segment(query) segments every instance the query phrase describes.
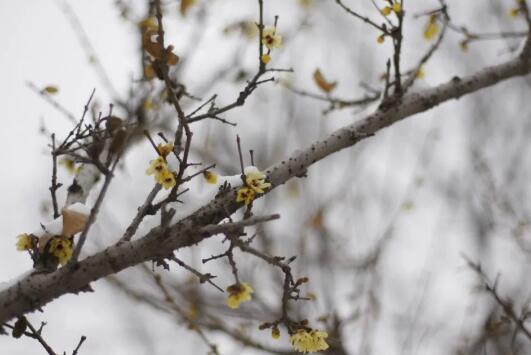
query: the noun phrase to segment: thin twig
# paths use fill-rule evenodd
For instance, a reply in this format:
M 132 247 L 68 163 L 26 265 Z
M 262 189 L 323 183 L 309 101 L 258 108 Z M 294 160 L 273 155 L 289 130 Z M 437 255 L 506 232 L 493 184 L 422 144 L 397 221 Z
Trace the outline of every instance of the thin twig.
M 49 189 L 51 194 L 52 203 L 54 216 L 54 220 L 60 216 L 59 212 L 57 199 L 56 192 L 63 184 L 57 184 L 57 156 L 55 148 L 55 136 L 54 132 L 51 136 L 52 144 L 52 170 L 51 185 Z
M 140 208 L 138 208 L 138 212 L 131 223 L 127 228 L 124 234 L 119 241 L 119 243 L 126 242 L 130 240 L 135 233 L 138 227 L 148 213 L 153 201 L 158 193 L 161 189 L 161 184 L 156 184 L 153 188 Z
M 77 355 L 80 348 L 86 339 L 87 339 L 86 336 L 81 336 L 80 340 L 77 346 L 74 350 L 72 354 L 73 355 Z

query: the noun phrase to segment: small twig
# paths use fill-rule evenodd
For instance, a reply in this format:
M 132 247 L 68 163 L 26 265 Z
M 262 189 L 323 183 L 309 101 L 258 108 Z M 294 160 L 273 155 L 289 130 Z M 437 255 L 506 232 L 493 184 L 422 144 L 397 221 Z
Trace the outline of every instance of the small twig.
M 275 220 L 280 218 L 280 214 L 271 214 L 273 215 L 261 216 L 255 216 L 236 222 L 231 222 L 219 224 L 206 225 L 200 229 L 201 231 L 209 234 L 228 233 L 233 232 L 240 229 L 244 227 Z
M 380 92 L 376 92 L 371 96 L 366 96 L 360 99 L 355 99 L 351 100 L 335 98 L 329 95 L 321 95 L 309 92 L 302 90 L 289 86 L 285 86 L 286 89 L 295 94 L 305 97 L 313 98 L 314 99 L 327 102 L 331 105 L 333 109 L 339 109 L 356 106 L 361 106 L 366 105 L 379 99 L 380 97 Z
M 54 216 L 54 220 L 60 216 L 59 212 L 57 199 L 56 192 L 63 184 L 57 184 L 57 155 L 55 149 L 55 133 L 51 134 L 52 146 L 52 170 L 51 185 L 49 189 L 51 194 L 52 203 Z
M 102 64 L 98 56 L 96 51 L 92 45 L 87 34 L 84 29 L 80 21 L 67 1 L 61 1 L 59 4 L 65 15 L 69 21 L 71 26 L 78 38 L 89 59 L 90 63 L 94 65 L 96 72 L 104 85 L 116 101 L 120 101 L 120 96 L 113 83 Z
M 508 316 L 529 340 L 531 340 L 531 331 L 527 329 L 524 323 L 524 317 L 517 316 L 512 306 L 509 302 L 504 301 L 499 295 L 497 291 L 497 280 L 492 284 L 484 273 L 480 265 L 480 264 L 472 262 L 467 256 L 463 255 L 462 256 L 466 261 L 469 267 L 475 272 L 476 272 L 482 281 L 485 289 L 501 307 L 506 316 Z
M 107 174 L 105 174 L 105 179 L 101 190 L 94 205 L 91 210 L 88 220 L 87 220 L 85 228 L 79 238 L 77 243 L 72 257 L 70 261 L 69 260 L 69 265 L 74 265 L 77 261 L 82 248 L 86 240 L 89 230 L 91 226 L 94 222 L 99 211 L 101 205 L 109 187 L 114 174 L 115 169 L 121 157 L 123 151 L 117 154 L 113 164 L 111 168 Z
M 74 124 L 78 124 L 77 120 L 74 115 L 65 108 L 57 101 L 48 94 L 39 89 L 31 82 L 27 82 L 26 85 L 33 91 L 37 94 L 39 95 L 45 100 L 53 107 L 60 112 L 70 121 Z
M 79 350 L 81 346 L 87 338 L 85 337 L 87 336 L 81 336 L 80 340 L 77 346 L 74 350 L 72 354 L 73 355 L 77 355 Z
M 49 355 L 57 355 L 57 354 L 51 347 L 43 338 L 41 334 L 43 324 L 41 324 L 41 328 L 38 332 L 32 324 L 28 321 L 26 317 L 22 317 L 24 318 L 27 325 L 31 332 L 31 336 L 38 340 L 38 341 L 43 347 Z
M 395 84 L 394 88 L 395 95 L 399 96 L 403 95 L 402 88 L 400 62 L 403 34 L 402 31 L 403 27 L 404 11 L 404 6 L 405 0 L 402 0 L 400 4 L 401 10 L 397 13 L 398 21 L 398 26 L 393 29 L 392 34 L 394 50 L 393 56 L 394 68 L 395 80 Z
M 140 208 L 138 208 L 138 212 L 131 223 L 127 228 L 123 236 L 120 238 L 119 243 L 121 243 L 129 241 L 135 233 L 138 227 L 148 213 L 153 201 L 158 193 L 161 189 L 161 184 L 156 184 L 153 188 Z
M 159 156 L 161 155 L 161 154 L 156 144 L 153 140 L 151 136 L 147 130 L 144 130 L 143 133 L 147 138 Z
M 244 171 L 244 167 L 243 156 L 241 147 L 241 143 L 239 135 L 237 135 L 236 138 L 238 152 L 240 165 L 241 172 L 242 178 L 244 181 L 245 184 Z
M 379 25 L 374 22 L 367 17 L 359 14 L 354 11 L 348 7 L 344 4 L 343 4 L 342 0 L 336 0 L 336 3 L 343 8 L 346 12 L 355 17 L 370 25 L 375 28 L 384 33 L 387 35 L 390 35 L 389 31 L 386 28 Z
M 216 288 L 218 290 L 223 293 L 224 291 L 223 289 L 210 280 L 216 277 L 216 276 L 209 274 L 211 273 L 204 274 L 200 272 L 192 267 L 188 265 L 174 255 L 170 258 L 170 259 L 177 263 L 180 266 L 192 273 L 199 278 L 200 283 L 202 283 L 206 282 L 210 284 Z
M 412 87 L 418 77 L 418 74 L 422 67 L 433 55 L 441 45 L 446 33 L 448 26 L 449 22 L 449 18 L 446 7 L 444 5 L 441 11 L 445 19 L 442 29 L 436 41 L 432 44 L 428 50 L 420 60 L 416 66 L 411 72 L 409 77 L 406 81 L 403 86 L 403 92 L 405 93 L 411 87 Z
M 162 281 L 162 278 L 158 275 L 151 272 L 145 267 L 146 272 L 150 272 L 154 279 L 156 284 L 163 294 L 166 304 L 168 304 L 172 311 L 173 311 L 180 316 L 192 331 L 196 332 L 203 341 L 210 349 L 213 354 L 219 354 L 218 350 L 216 345 L 209 341 L 205 334 L 202 330 L 179 306 Z

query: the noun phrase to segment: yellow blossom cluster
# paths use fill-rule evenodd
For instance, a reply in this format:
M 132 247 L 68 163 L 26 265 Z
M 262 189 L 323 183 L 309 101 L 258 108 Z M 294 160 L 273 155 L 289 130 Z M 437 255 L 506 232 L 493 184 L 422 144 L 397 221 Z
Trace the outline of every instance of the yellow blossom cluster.
M 434 38 L 437 34 L 439 31 L 439 26 L 437 20 L 437 15 L 434 14 L 429 17 L 428 23 L 425 26 L 424 30 L 423 35 L 426 40 L 430 40 Z
M 268 49 L 268 53 L 263 54 L 260 59 L 264 64 L 268 64 L 271 59 L 270 52 L 275 48 L 280 48 L 282 44 L 282 36 L 277 33 L 277 28 L 271 26 L 263 29 L 262 34 L 262 44 Z
M 73 244 L 71 240 L 66 238 L 60 237 L 54 237 L 50 242 L 49 250 L 51 254 L 55 256 L 58 260 L 60 265 L 65 265 L 71 258 L 73 254 Z
M 205 171 L 203 174 L 203 176 L 205 179 L 207 183 L 212 184 L 216 184 L 218 180 L 218 175 L 214 173 L 209 171 Z
M 513 8 L 509 9 L 508 14 L 511 17 L 515 17 L 522 13 L 524 13 L 525 5 L 525 0 L 516 0 L 517 6 Z
M 279 326 L 273 326 L 271 333 L 272 338 L 276 340 L 280 338 L 280 331 L 278 327 Z
M 391 5 L 390 3 L 390 6 L 385 6 L 385 7 L 381 9 L 381 13 L 385 16 L 387 16 L 391 14 L 391 13 L 395 13 L 398 15 L 402 10 L 401 3 L 398 1 L 393 1 Z
M 244 171 L 245 179 L 245 185 L 238 190 L 236 196 L 236 202 L 244 202 L 245 205 L 249 205 L 254 199 L 257 194 L 263 194 L 265 190 L 271 187 L 271 183 L 265 182 L 265 175 L 254 166 L 246 167 Z
M 159 144 L 157 147 L 157 150 L 160 155 L 157 158 L 150 161 L 150 164 L 146 172 L 147 175 L 154 175 L 155 181 L 166 189 L 169 189 L 175 186 L 176 182 L 174 174 L 169 170 L 167 163 L 166 158 L 173 150 L 173 144 L 169 143 L 163 145 Z
M 329 348 L 329 346 L 325 340 L 328 336 L 327 332 L 314 329 L 300 329 L 293 333 L 290 338 L 293 348 L 297 351 L 305 353 L 310 352 L 315 352 L 325 350 Z
M 253 289 L 246 283 L 237 283 L 227 287 L 226 291 L 230 294 L 227 299 L 227 305 L 232 309 L 236 309 L 240 307 L 240 303 L 252 300 L 251 294 L 253 293 Z
M 33 239 L 29 234 L 24 233 L 17 236 L 17 240 L 18 239 L 16 244 L 17 250 L 21 251 L 25 250 L 29 250 L 33 249 L 34 246 Z
M 16 248 L 21 251 L 28 250 L 38 266 L 55 267 L 59 264 L 64 265 L 73 257 L 73 239 L 75 234 L 85 230 L 90 213 L 88 208 L 83 203 L 75 203 L 65 207 L 61 211 L 61 216 L 47 223 L 41 225 L 43 231 L 38 231 L 30 234 L 24 233 L 17 236 Z
M 299 4 L 304 8 L 309 9 L 312 5 L 313 7 L 314 0 L 299 0 Z

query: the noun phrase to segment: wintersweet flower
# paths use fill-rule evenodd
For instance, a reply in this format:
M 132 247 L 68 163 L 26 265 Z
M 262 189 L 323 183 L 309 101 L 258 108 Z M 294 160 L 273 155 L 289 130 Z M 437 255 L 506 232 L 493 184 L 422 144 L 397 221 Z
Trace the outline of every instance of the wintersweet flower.
M 295 350 L 303 353 L 321 351 L 330 348 L 325 339 L 329 336 L 327 332 L 314 329 L 298 329 L 290 338 L 292 345 Z
M 173 147 L 174 147 L 172 143 L 167 143 L 165 144 L 161 144 L 157 145 L 157 149 L 160 154 L 163 158 L 165 158 L 173 151 Z
M 245 181 L 247 186 L 249 187 L 257 193 L 262 194 L 265 192 L 264 190 L 271 187 L 271 183 L 265 182 L 266 176 L 254 166 L 249 166 L 244 169 Z
M 268 54 L 263 54 L 260 59 L 261 59 L 261 60 L 264 64 L 268 64 L 270 61 L 271 60 L 271 56 Z
M 162 185 L 165 189 L 169 189 L 175 186 L 176 182 L 175 177 L 173 173 L 167 169 L 164 169 L 163 171 L 157 174 L 156 173 L 155 179 L 158 183 Z
M 251 294 L 253 293 L 253 289 L 246 283 L 237 283 L 239 284 L 234 284 L 228 287 L 227 287 L 226 291 L 230 294 L 227 299 L 227 305 L 232 309 L 236 309 L 240 307 L 240 303 L 252 300 Z
M 397 14 L 402 11 L 401 3 L 399 2 L 394 2 L 392 6 L 392 8 L 393 12 L 397 13 Z
M 431 15 L 428 22 L 425 27 L 423 34 L 423 35 L 426 40 L 430 40 L 434 38 L 437 34 L 439 31 L 439 27 L 437 21 L 437 15 Z
M 282 36 L 276 33 L 277 30 L 276 27 L 267 27 L 263 30 L 262 37 L 262 42 L 267 48 L 271 50 L 272 49 L 281 47 L 282 43 Z
M 393 12 L 397 14 L 399 14 L 401 11 L 402 10 L 400 2 L 396 2 L 396 1 L 390 6 L 385 6 L 385 7 L 381 9 L 381 13 L 385 16 L 387 16 L 391 14 Z
M 247 187 L 243 187 L 239 189 L 238 189 L 236 197 L 236 202 L 244 202 L 245 205 L 249 205 L 254 199 L 255 195 L 255 191 L 252 189 Z
M 165 170 L 167 170 L 167 164 L 164 158 L 160 156 L 159 157 L 155 159 L 150 161 L 150 163 L 149 167 L 146 171 L 146 175 L 151 175 L 155 174 L 155 175 L 159 174 Z
M 55 237 L 50 241 L 49 252 L 56 257 L 61 265 L 65 265 L 72 256 L 73 252 L 72 244 L 72 240 L 59 237 Z
M 209 171 L 205 171 L 204 173 L 203 171 L 203 176 L 207 183 L 212 184 L 216 184 L 218 180 L 218 175 L 214 173 Z
M 299 4 L 303 7 L 308 9 L 309 8 L 313 5 L 314 0 L 299 0 Z
M 16 244 L 17 250 L 23 251 L 24 250 L 29 250 L 33 248 L 33 238 L 28 234 L 24 233 L 17 236 L 17 240 L 18 239 Z
M 278 327 L 276 326 L 275 325 L 272 329 L 271 334 L 272 338 L 276 340 L 280 338 L 280 331 Z

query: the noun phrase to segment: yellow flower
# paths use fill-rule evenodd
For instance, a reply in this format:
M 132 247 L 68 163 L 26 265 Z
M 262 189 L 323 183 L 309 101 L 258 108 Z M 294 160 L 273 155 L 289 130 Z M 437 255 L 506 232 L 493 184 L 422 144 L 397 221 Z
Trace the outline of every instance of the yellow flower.
M 160 108 L 159 104 L 150 99 L 146 99 L 143 103 L 143 105 L 142 105 L 145 110 L 157 110 Z
M 309 8 L 313 5 L 313 1 L 315 0 L 299 0 L 299 4 L 303 7 L 305 8 Z
M 381 35 L 377 37 L 377 43 L 382 44 L 385 40 L 385 36 L 386 35 L 382 34 Z
M 402 10 L 401 8 L 401 4 L 399 2 L 395 2 L 394 4 L 393 2 L 392 8 L 393 12 L 397 13 L 398 14 Z
M 459 45 L 460 47 L 463 52 L 467 52 L 468 50 L 468 40 L 464 40 L 459 43 Z
M 45 88 L 41 91 L 49 94 L 54 94 L 58 93 L 59 89 L 58 87 L 53 85 L 51 85 L 44 87 Z
M 237 191 L 236 202 L 244 202 L 245 205 L 249 205 L 254 199 L 255 195 L 255 191 L 253 189 L 246 187 L 242 187 Z
M 204 173 L 203 171 L 203 176 L 207 182 L 207 183 L 212 184 L 216 184 L 218 179 L 218 178 L 217 174 L 213 173 L 209 171 L 205 171 Z
M 427 24 L 424 30 L 423 35 L 426 40 L 430 40 L 434 38 L 435 36 L 439 31 L 439 27 L 437 21 L 437 16 L 435 15 L 431 15 Z
M 164 169 L 163 171 L 155 175 L 155 180 L 160 184 L 166 189 L 169 189 L 175 186 L 176 182 L 175 177 L 172 172 L 171 173 L 168 169 Z
M 518 16 L 518 15 L 520 12 L 520 8 L 511 8 L 510 10 L 509 8 L 508 14 L 510 17 L 514 17 Z
M 275 325 L 272 329 L 272 330 L 271 334 L 272 338 L 276 340 L 280 338 L 280 331 L 278 327 L 276 326 Z
M 138 21 L 138 25 L 143 32 L 149 30 L 158 30 L 158 23 L 156 18 L 151 16 L 149 17 L 147 17 L 139 22 Z
M 17 250 L 23 251 L 24 250 L 29 250 L 33 248 L 33 238 L 28 234 L 24 233 L 17 236 L 18 240 L 16 244 Z
M 161 173 L 162 171 L 167 170 L 167 166 L 166 162 L 164 158 L 159 156 L 159 157 L 155 159 L 150 161 L 150 165 L 148 169 L 146 170 L 146 174 L 149 175 L 156 174 L 156 175 Z
M 50 242 L 49 252 L 56 257 L 61 265 L 65 265 L 72 256 L 73 253 L 72 242 L 71 240 L 58 237 L 54 237 Z
M 227 299 L 227 305 L 232 309 L 239 308 L 240 303 L 243 302 L 250 301 L 252 298 L 251 294 L 253 293 L 253 289 L 249 285 L 245 283 L 238 284 L 234 284 L 228 287 L 227 287 L 226 291 L 230 293 Z
M 328 336 L 327 332 L 322 331 L 313 329 L 308 330 L 304 329 L 298 329 L 290 338 L 292 345 L 295 350 L 303 353 L 320 351 L 328 349 L 329 347 L 325 340 Z
M 158 151 L 163 158 L 166 158 L 173 150 L 173 144 L 171 143 L 167 143 L 165 144 L 158 144 L 157 147 Z
M 65 158 L 59 161 L 59 163 L 60 165 L 64 166 L 67 171 L 72 174 L 76 174 L 80 172 L 81 167 L 76 167 L 75 161 L 71 159 L 67 158 Z
M 264 182 L 266 176 L 255 167 L 254 166 L 250 166 L 245 168 L 244 172 L 246 185 L 257 193 L 262 194 L 265 192 L 264 190 L 271 187 L 271 183 Z
M 282 36 L 276 33 L 276 27 L 267 27 L 263 30 L 262 37 L 262 42 L 268 49 L 279 48 L 282 44 Z
M 416 71 L 415 76 L 416 79 L 421 79 L 425 78 L 425 69 L 424 71 L 423 67 L 421 67 Z
M 391 5 L 393 6 L 385 6 L 385 7 L 381 9 L 381 13 L 385 16 L 387 16 L 391 14 L 393 12 L 397 14 L 401 12 L 401 5 L 399 2 L 395 2 Z
M 271 56 L 267 54 L 263 54 L 261 57 L 261 61 L 265 64 L 268 64 L 270 62 L 271 58 Z

